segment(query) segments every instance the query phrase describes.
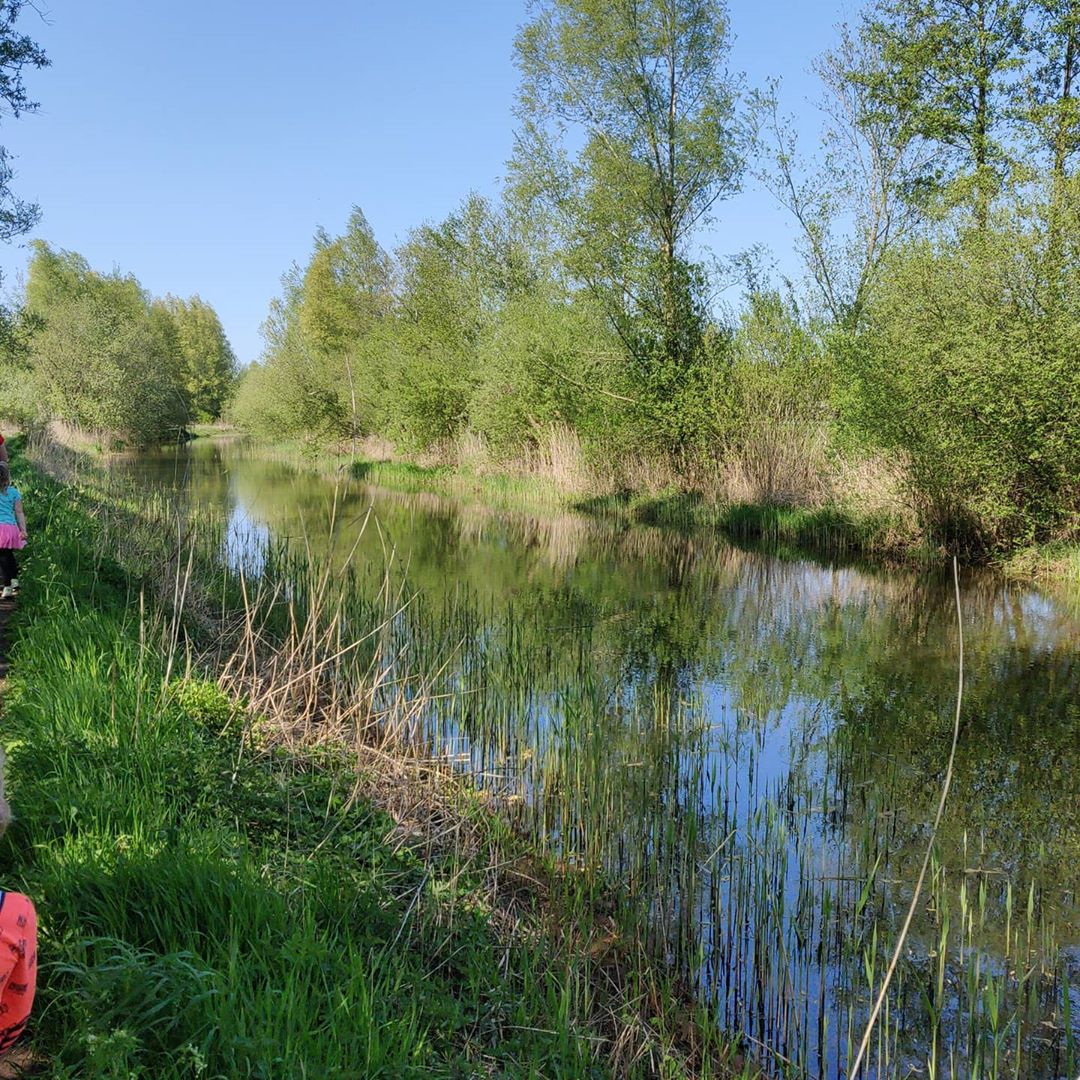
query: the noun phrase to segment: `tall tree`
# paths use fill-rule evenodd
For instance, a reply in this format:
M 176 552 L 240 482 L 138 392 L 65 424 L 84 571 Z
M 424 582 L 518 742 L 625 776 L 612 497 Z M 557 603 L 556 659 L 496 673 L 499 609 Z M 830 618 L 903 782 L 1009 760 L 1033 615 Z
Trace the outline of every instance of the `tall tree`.
M 378 317 L 387 313 L 392 302 L 393 268 L 390 258 L 377 242 L 370 224 L 359 207 L 353 207 L 344 235 L 331 239 L 322 229 L 316 234 L 315 250 L 304 274 L 299 314 L 300 324 L 311 345 L 328 354 L 340 355 L 348 351 Z
M 318 378 L 336 368 L 344 375 L 347 388 L 347 405 L 337 386 L 328 386 L 324 377 L 321 399 L 329 405 L 338 404 L 329 411 L 347 414 L 345 426 L 354 443 L 360 427 L 358 391 L 354 358 L 360 341 L 382 317 L 389 314 L 393 301 L 393 265 L 391 259 L 378 243 L 371 226 L 360 208 L 354 206 L 343 235 L 332 240 L 322 229 L 317 233 L 314 253 L 303 276 L 298 314 L 305 347 L 314 353 L 312 366 Z
M 923 181 L 929 156 L 927 143 L 915 135 L 901 114 L 878 107 L 869 88 L 883 72 L 884 61 L 879 48 L 863 28 L 853 31 L 844 26 L 837 46 L 822 56 L 815 65 L 824 93 L 818 105 L 825 119 L 822 157 L 812 166 L 800 160 L 794 125 L 779 114 L 777 85 L 754 99 L 759 152 L 755 172 L 781 205 L 791 213 L 800 229 L 802 254 L 819 295 L 833 322 L 856 327 L 890 248 L 909 235 L 920 219 L 918 192 Z
M 181 381 L 181 359 L 175 323 L 163 305 L 153 303 L 134 277 L 116 272 L 105 276 L 92 270 L 78 254 L 53 251 L 40 241 L 34 241 L 26 288 L 26 308 L 37 325 L 30 344 L 30 364 L 39 413 L 65 420 L 128 441 L 147 442 L 175 436 L 189 418 Z
M 313 254 L 305 267 L 294 265 L 282 280 L 282 295 L 271 302 L 269 315 L 262 327 L 265 346 L 261 365 L 249 372 L 238 384 L 235 415 L 260 430 L 283 434 L 339 438 L 361 434 L 361 395 L 366 391 L 358 378 L 357 361 L 367 339 L 392 312 L 394 301 L 394 265 L 389 255 L 382 249 L 361 209 L 354 207 L 343 235 L 334 238 L 321 229 L 316 234 Z
M 977 224 L 985 228 L 993 198 L 998 193 L 1009 163 L 1006 126 L 1009 115 L 1010 80 L 1024 59 L 1026 0 L 879 0 L 866 14 L 865 33 L 885 62 L 869 72 L 851 71 L 852 78 L 862 79 L 881 113 L 901 117 L 908 131 L 938 147 L 942 165 L 936 178 L 939 188 L 970 195 Z
M 532 284 L 533 274 L 528 258 L 506 219 L 484 198 L 474 194 L 440 223 L 424 225 L 413 231 L 397 255 L 402 267 L 401 314 L 406 322 L 459 348 L 472 349 L 484 325 L 510 296 Z
M 166 298 L 165 305 L 174 320 L 181 367 L 181 379 L 191 415 L 200 420 L 214 420 L 220 417 L 232 391 L 236 376 L 236 359 L 215 309 L 196 295 L 187 300 L 171 297 Z
M 1070 173 L 1072 163 L 1080 149 L 1080 0 L 1035 0 L 1032 13 L 1034 17 L 1031 37 L 1035 63 L 1023 85 L 1020 116 L 1028 130 L 1030 142 L 1037 153 L 1048 153 L 1053 177 L 1059 181 Z
M 567 265 L 604 303 L 630 352 L 647 369 L 684 367 L 696 356 L 702 331 L 701 274 L 693 259 L 692 238 L 717 201 L 737 190 L 742 164 L 736 109 L 737 85 L 724 68 L 729 36 L 728 17 L 722 0 L 533 0 L 531 21 L 521 30 L 515 46 L 522 79 L 516 107 L 520 126 L 513 165 L 517 191 L 542 202 L 556 216 L 567 248 Z
M 467 405 L 479 375 L 477 351 L 483 335 L 498 318 L 507 300 L 527 287 L 533 278 L 528 259 L 508 220 L 483 198 L 472 195 L 441 222 L 416 228 L 397 254 L 402 273 L 396 338 L 398 363 L 390 374 L 392 404 L 387 411 L 398 434 L 419 446 L 455 435 L 466 421 Z
M 41 48 L 27 35 L 16 29 L 16 23 L 23 8 L 27 6 L 26 0 L 5 0 L 0 6 L 0 113 L 6 112 L 17 119 L 21 113 L 35 111 L 39 105 L 29 98 L 23 79 L 24 69 L 28 67 L 38 69 L 48 66 L 50 62 Z M 0 239 L 7 241 L 28 231 L 39 220 L 40 210 L 36 204 L 20 200 L 10 188 L 14 173 L 6 148 L 0 146 Z
M 348 406 L 341 396 L 342 373 L 338 362 L 330 360 L 322 350 L 312 348 L 301 328 L 299 314 L 303 300 L 304 269 L 294 263 L 281 279 L 281 295 L 271 300 L 269 313 L 261 328 L 265 344 L 261 362 L 250 367 L 239 380 L 232 413 L 242 425 L 276 437 L 291 435 L 336 437 L 344 433 L 348 420 Z

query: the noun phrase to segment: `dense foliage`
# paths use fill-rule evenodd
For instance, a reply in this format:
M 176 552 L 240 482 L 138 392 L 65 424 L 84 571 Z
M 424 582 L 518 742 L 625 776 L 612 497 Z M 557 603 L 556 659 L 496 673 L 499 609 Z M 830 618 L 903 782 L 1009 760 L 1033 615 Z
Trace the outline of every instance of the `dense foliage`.
M 442 223 L 416 229 L 393 260 L 379 247 L 362 212 L 355 210 L 344 235 L 334 240 L 320 233 L 307 268 L 291 270 L 264 326 L 267 347 L 262 363 L 245 372 L 231 415 L 241 424 L 264 434 L 351 438 L 380 432 L 411 448 L 427 448 L 472 430 L 502 450 L 517 451 L 553 423 L 571 424 L 586 432 L 600 427 L 613 400 L 602 395 L 623 380 L 617 338 L 592 298 L 544 271 L 511 218 L 474 195 Z
M 973 537 L 1000 549 L 1076 530 L 1080 471 L 1080 269 L 1075 201 L 1063 226 L 1070 251 L 1056 251 L 1061 238 L 1045 218 L 1046 206 L 1011 211 L 989 228 L 915 241 L 894 253 L 864 329 L 849 342 L 848 416 L 867 438 L 903 457 L 922 513 L 937 535 L 958 541 Z
M 231 396 L 237 372 L 236 358 L 215 310 L 196 295 L 187 300 L 167 296 L 165 305 L 175 324 L 180 360 L 180 378 L 188 412 L 193 419 L 205 421 L 218 419 Z
M 143 443 L 178 436 L 193 420 L 216 419 L 230 396 L 235 378 L 235 360 L 215 310 L 196 296 L 185 302 L 172 297 L 162 300 L 151 298 L 132 275 L 96 273 L 79 254 L 56 251 L 36 240 L 27 277 L 25 304 L 20 323 L 6 355 L 10 388 L 5 410 L 28 419 L 56 418 L 106 435 L 115 440 Z

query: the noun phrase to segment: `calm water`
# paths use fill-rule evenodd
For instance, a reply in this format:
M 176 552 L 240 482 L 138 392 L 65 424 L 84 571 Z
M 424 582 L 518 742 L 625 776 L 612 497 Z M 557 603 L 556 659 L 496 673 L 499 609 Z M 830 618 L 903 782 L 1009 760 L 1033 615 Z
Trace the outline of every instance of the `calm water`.
M 506 800 L 507 809 L 569 862 L 602 867 L 627 885 L 642 924 L 775 1076 L 841 1077 L 883 973 L 924 852 L 948 756 L 956 683 L 958 638 L 951 580 L 740 550 L 713 536 L 620 526 L 570 514 L 538 518 L 311 477 L 235 443 L 208 441 L 119 463 L 116 469 L 227 516 L 226 561 L 258 572 L 267 544 L 284 539 L 379 578 L 390 552 L 416 595 L 399 628 L 416 668 L 441 672 L 432 689 L 445 692 L 423 721 L 431 749 L 452 754 Z M 1075 660 L 1080 632 L 1075 616 L 1037 592 L 966 574 L 961 584 L 968 678 L 955 778 L 930 874 L 866 1075 L 1075 1078 L 1080 1071 L 1080 672 Z

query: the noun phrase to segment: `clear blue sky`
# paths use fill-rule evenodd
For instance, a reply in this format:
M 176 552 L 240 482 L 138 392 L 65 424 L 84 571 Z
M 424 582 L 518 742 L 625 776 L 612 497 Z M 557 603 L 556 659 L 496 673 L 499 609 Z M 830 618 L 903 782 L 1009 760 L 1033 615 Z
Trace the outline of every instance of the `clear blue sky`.
M 82 254 L 98 269 L 131 271 L 154 294 L 200 295 L 215 306 L 242 363 L 256 358 L 262 345 L 258 330 L 282 273 L 293 260 L 304 261 L 317 224 L 339 232 L 353 203 L 362 206 L 384 247 L 392 248 L 422 221 L 440 219 L 472 190 L 496 194 L 512 144 L 513 35 L 525 16 L 525 0 L 415 0 L 395 3 L 329 0 L 309 4 L 283 0 L 187 0 L 186 4 L 131 0 L 43 0 L 44 22 L 25 8 L 20 26 L 46 49 L 53 67 L 27 75 L 31 96 L 41 103 L 40 112 L 2 123 L 0 141 L 16 156 L 16 193 L 40 202 L 44 214 L 33 235 Z M 833 39 L 841 0 L 771 3 L 730 0 L 735 42 L 730 64 L 758 85 L 771 75 L 783 77 L 785 107 L 804 116 L 808 135 L 817 127 L 806 101 L 817 93 L 809 64 Z M 719 207 L 710 247 L 727 255 L 759 241 L 769 245 L 784 272 L 794 271 L 791 227 L 767 195 L 754 187 Z M 28 254 L 23 246 L 0 247 L 5 288 L 16 286 Z

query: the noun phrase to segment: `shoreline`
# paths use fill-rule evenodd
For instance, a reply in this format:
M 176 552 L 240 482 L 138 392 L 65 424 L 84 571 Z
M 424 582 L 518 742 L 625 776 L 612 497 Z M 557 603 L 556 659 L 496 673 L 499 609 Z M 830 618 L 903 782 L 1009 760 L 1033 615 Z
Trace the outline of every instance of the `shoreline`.
M 751 1075 L 711 1018 L 612 920 L 609 883 L 562 866 L 515 833 L 492 800 L 441 766 L 384 746 L 353 743 L 331 727 L 314 740 L 288 730 L 273 687 L 258 685 L 273 658 L 261 656 L 259 674 L 228 675 L 228 655 L 195 643 L 222 628 L 202 626 L 197 562 L 186 605 L 168 602 L 169 565 L 158 579 L 126 566 L 121 535 L 149 536 L 154 527 L 84 483 L 76 489 L 29 464 L 14 444 L 34 542 L 27 559 L 19 608 L 9 625 L 12 662 L 2 717 L 13 800 L 20 822 L 3 854 L 5 877 L 41 901 L 45 969 L 32 1044 L 35 1053 L 92 1077 L 119 1063 L 178 1077 L 203 1067 L 212 1075 L 234 1075 L 287 1044 L 312 1075 L 451 1073 L 493 1067 L 518 1076 L 550 1065 L 566 1076 L 652 1076 L 670 1068 L 687 1077 Z M 264 1033 L 242 1031 L 247 1013 L 263 1017 Z M 307 960 L 281 968 L 298 947 Z M 179 576 L 183 552 L 176 551 L 171 571 Z
M 442 464 L 426 464 L 405 456 L 365 456 L 292 442 L 265 441 L 234 428 L 220 434 L 215 430 L 197 434 L 197 439 L 228 437 L 246 439 L 261 455 L 290 462 L 321 475 L 338 476 L 346 472 L 352 480 L 401 493 L 426 493 L 482 504 L 493 509 L 541 514 L 557 511 L 628 525 L 644 525 L 684 532 L 713 529 L 735 544 L 760 545 L 783 556 L 804 555 L 821 559 L 851 558 L 881 569 L 949 569 L 950 553 L 911 535 L 911 530 L 882 514 L 859 516 L 834 503 L 816 507 L 715 501 L 694 490 L 670 489 L 596 495 L 563 487 L 547 478 L 514 470 L 477 472 Z M 961 566 L 998 574 L 1005 582 L 1044 589 L 1071 603 L 1080 602 L 1080 544 L 1057 541 L 979 559 L 961 558 Z

